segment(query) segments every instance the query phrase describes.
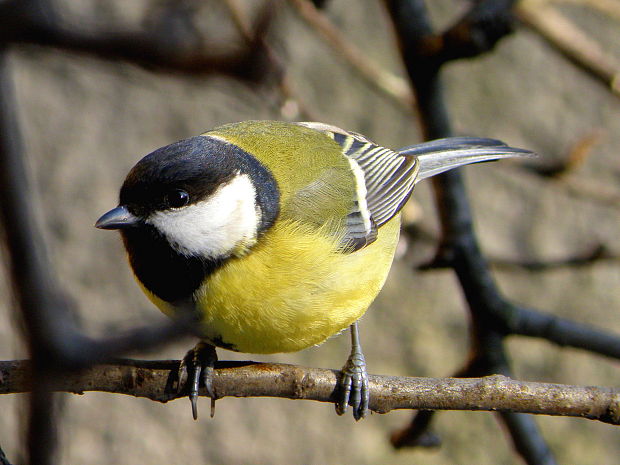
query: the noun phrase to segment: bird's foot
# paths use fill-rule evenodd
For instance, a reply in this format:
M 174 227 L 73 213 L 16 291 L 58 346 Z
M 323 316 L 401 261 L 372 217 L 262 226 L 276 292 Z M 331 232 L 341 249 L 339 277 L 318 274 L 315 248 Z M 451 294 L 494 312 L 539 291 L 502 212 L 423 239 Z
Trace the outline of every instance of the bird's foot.
M 339 382 L 339 398 L 336 404 L 336 411 L 338 415 L 342 415 L 346 412 L 349 405 L 353 408 L 353 415 L 356 421 L 366 417 L 369 411 L 369 394 L 368 377 L 365 359 L 362 352 L 354 347 L 347 361 L 341 371 L 341 376 Z
M 211 399 L 211 411 L 210 416 L 213 417 L 215 412 L 215 402 L 217 398 L 213 386 L 214 367 L 217 360 L 217 354 L 214 346 L 204 342 L 200 342 L 186 354 L 179 367 L 179 380 L 186 379 L 189 390 L 189 397 L 192 409 L 192 414 L 195 421 L 198 417 L 197 403 L 200 385 L 204 385 L 208 395 Z M 178 389 L 179 393 L 183 388 L 182 383 L 179 383 Z

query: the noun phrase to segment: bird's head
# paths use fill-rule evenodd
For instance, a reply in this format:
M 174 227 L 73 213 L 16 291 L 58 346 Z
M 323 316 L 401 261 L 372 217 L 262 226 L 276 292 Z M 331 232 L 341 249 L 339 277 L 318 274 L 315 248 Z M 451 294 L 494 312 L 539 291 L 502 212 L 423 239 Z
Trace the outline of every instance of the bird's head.
M 214 137 L 198 136 L 171 144 L 152 152 L 137 163 L 128 174 L 121 189 L 119 205 L 102 216 L 95 224 L 96 228 L 118 230 L 125 236 L 148 231 L 165 239 L 171 248 L 180 255 L 205 259 L 219 259 L 243 252 L 253 245 L 259 234 L 272 224 L 277 214 L 278 194 L 277 185 L 267 169 L 251 155 L 234 145 Z

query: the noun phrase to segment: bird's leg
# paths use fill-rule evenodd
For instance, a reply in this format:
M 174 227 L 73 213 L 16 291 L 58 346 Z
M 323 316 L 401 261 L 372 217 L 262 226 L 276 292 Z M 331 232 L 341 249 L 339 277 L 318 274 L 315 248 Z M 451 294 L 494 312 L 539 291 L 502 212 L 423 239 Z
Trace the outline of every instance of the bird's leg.
M 356 321 L 350 327 L 352 345 L 350 354 L 346 362 L 341 371 L 341 377 L 339 381 L 339 398 L 336 404 L 336 411 L 339 415 L 343 415 L 350 404 L 353 408 L 353 415 L 356 421 L 368 415 L 369 396 L 368 377 L 365 360 L 359 339 L 358 325 Z
M 198 416 L 197 405 L 199 389 L 201 382 L 205 386 L 207 393 L 211 399 L 211 417 L 214 417 L 216 396 L 213 387 L 214 366 L 217 361 L 217 354 L 214 346 L 205 342 L 199 342 L 195 347 L 188 352 L 181 363 L 179 370 L 179 380 L 184 379 L 188 379 L 189 393 L 189 397 L 192 408 L 192 414 L 195 421 Z M 179 390 L 181 390 L 181 383 L 179 383 Z

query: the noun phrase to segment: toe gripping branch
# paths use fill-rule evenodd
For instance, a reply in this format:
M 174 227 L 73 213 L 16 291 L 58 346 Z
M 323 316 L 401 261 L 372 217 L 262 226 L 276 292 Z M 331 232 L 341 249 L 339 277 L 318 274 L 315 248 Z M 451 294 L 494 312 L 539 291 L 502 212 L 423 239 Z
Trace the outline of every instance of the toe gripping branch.
M 338 383 L 337 401 L 335 406 L 337 414 L 342 415 L 347 411 L 349 404 L 353 409 L 353 415 L 356 421 L 366 417 L 369 411 L 369 384 L 366 364 L 359 339 L 359 332 L 357 322 L 351 324 L 351 352 L 341 371 L 341 376 Z M 179 382 L 177 390 L 178 395 L 186 388 L 192 408 L 193 419 L 198 419 L 198 399 L 200 387 L 203 386 L 211 400 L 211 418 L 215 412 L 215 403 L 217 396 L 213 387 L 214 370 L 217 359 L 216 351 L 214 346 L 205 342 L 200 342 L 186 354 L 180 365 L 178 376 Z M 187 380 L 186 384 L 181 380 Z
M 179 380 L 187 379 L 187 385 L 179 382 L 178 391 L 180 393 L 186 385 L 189 391 L 189 399 L 191 404 L 193 417 L 196 421 L 198 417 L 198 397 L 201 384 L 204 386 L 208 395 L 211 399 L 211 409 L 210 416 L 213 417 L 215 413 L 215 402 L 217 399 L 213 386 L 214 368 L 217 361 L 217 354 L 214 346 L 204 342 L 200 342 L 186 354 L 179 367 Z
M 362 350 L 359 340 L 359 334 L 357 321 L 350 326 L 352 347 L 350 354 L 346 362 L 341 371 L 341 376 L 338 387 L 339 388 L 338 399 L 335 406 L 338 415 L 342 415 L 346 412 L 349 405 L 353 408 L 353 415 L 356 421 L 366 417 L 369 411 L 369 394 L 368 377 L 365 359 Z

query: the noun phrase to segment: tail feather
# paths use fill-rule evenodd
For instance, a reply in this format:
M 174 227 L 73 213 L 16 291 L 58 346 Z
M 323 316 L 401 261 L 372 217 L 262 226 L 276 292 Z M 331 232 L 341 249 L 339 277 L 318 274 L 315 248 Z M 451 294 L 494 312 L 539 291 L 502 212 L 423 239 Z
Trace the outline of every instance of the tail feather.
M 465 137 L 454 137 L 436 140 L 403 148 L 398 152 L 406 156 L 417 156 L 420 168 L 416 182 L 441 173 L 467 164 L 492 161 L 504 158 L 523 157 L 533 157 L 534 153 L 528 150 L 508 146 L 499 140 L 483 138 Z

